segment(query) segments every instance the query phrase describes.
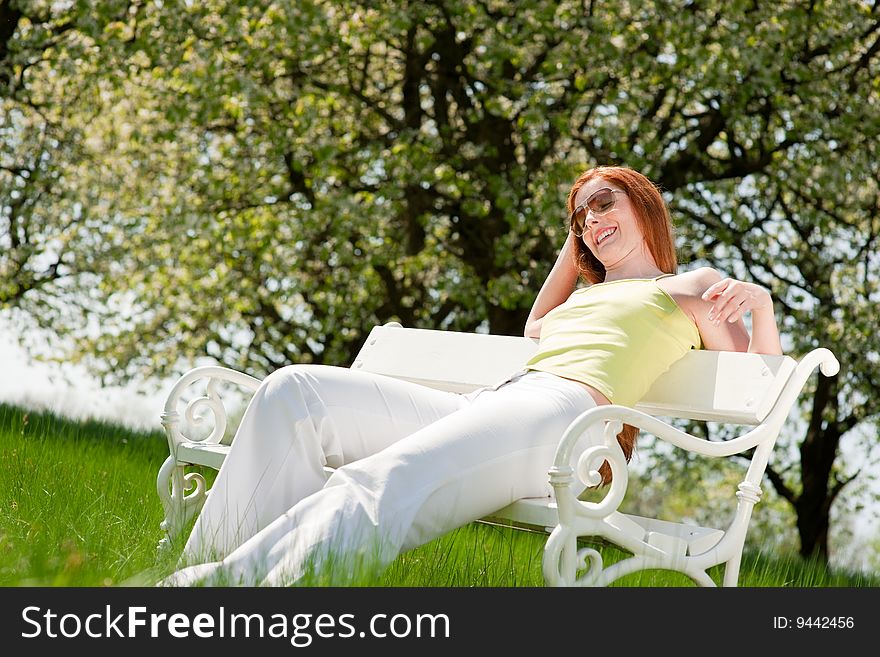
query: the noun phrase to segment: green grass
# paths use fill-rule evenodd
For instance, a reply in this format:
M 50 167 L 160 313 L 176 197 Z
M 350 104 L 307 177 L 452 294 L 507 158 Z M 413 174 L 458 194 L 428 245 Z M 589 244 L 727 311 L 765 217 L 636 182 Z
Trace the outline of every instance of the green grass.
M 101 422 L 72 422 L 44 412 L 32 412 L 0 403 L 0 586 L 97 586 L 150 585 L 173 570 L 175 554 L 159 557 L 156 550 L 163 515 L 155 486 L 157 470 L 168 453 L 163 432 L 138 432 Z M 365 577 L 356 584 L 387 586 L 542 587 L 541 562 L 545 536 L 474 523 L 399 557 L 381 576 Z M 874 587 L 880 585 L 880 577 L 828 570 L 821 564 L 805 562 L 795 555 L 784 557 L 747 550 L 741 567 L 740 585 L 754 587 Z M 675 573 L 651 571 L 625 577 L 616 586 L 691 586 L 689 579 Z M 600 548 L 606 563 L 620 559 L 623 553 L 604 547 Z M 711 574 L 720 582 L 720 570 Z
M 154 484 L 157 471 L 168 450 L 161 432 L 134 432 L 102 422 L 68 422 L 49 413 L 31 412 L 0 404 L 0 586 L 39 586 L 115 585 L 156 564 L 155 544 L 159 536 L 158 525 L 163 515 Z

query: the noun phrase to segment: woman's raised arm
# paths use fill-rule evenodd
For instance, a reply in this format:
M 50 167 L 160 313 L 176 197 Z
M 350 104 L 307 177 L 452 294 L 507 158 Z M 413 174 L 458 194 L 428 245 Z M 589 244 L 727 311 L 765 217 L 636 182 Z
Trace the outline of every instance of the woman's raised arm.
M 570 296 L 577 282 L 578 274 L 573 258 L 573 251 L 572 240 L 576 239 L 570 231 L 565 242 L 551 270 L 541 288 L 532 307 L 525 325 L 524 336 L 534 338 L 539 338 L 544 316 L 550 311 L 561 304 Z

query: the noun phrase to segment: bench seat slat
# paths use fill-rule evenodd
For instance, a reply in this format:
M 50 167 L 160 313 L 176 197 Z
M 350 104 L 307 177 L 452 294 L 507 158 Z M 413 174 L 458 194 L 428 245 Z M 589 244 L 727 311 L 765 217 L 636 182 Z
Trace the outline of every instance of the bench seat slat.
M 722 530 L 681 523 L 653 519 L 625 513 L 615 512 L 604 518 L 603 522 L 638 541 L 646 540 L 650 533 L 655 533 L 683 541 L 687 546 L 688 554 L 698 554 L 710 549 L 720 541 L 724 534 Z M 483 520 L 497 524 L 512 524 L 518 527 L 532 528 L 539 531 L 550 532 L 558 521 L 556 502 L 550 497 L 542 498 L 523 498 L 492 514 Z
M 188 463 L 194 465 L 201 465 L 213 468 L 219 470 L 225 458 L 229 451 L 230 446 L 222 444 L 215 444 L 192 442 L 187 442 L 179 445 L 177 449 L 177 457 L 178 461 Z

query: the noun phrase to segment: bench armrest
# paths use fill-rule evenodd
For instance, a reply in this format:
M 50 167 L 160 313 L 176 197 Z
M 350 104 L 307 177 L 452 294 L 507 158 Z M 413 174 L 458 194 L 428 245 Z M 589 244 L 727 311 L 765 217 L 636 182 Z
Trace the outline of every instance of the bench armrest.
M 575 515 L 599 520 L 615 511 L 623 500 L 628 482 L 628 470 L 626 460 L 616 438 L 624 423 L 646 430 L 661 439 L 687 451 L 710 457 L 725 457 L 742 453 L 762 445 L 763 454 L 756 472 L 750 474 L 750 479 L 759 479 L 763 472 L 769 453 L 790 410 L 810 375 L 818 367 L 825 376 L 834 376 L 839 370 L 839 362 L 829 350 L 820 348 L 810 352 L 802 358 L 781 391 L 770 412 L 763 422 L 735 439 L 722 442 L 711 442 L 684 432 L 653 416 L 631 408 L 612 404 L 593 408 L 583 413 L 570 424 L 559 443 L 549 477 L 556 494 L 560 521 L 571 523 Z M 598 485 L 601 479 L 597 469 L 607 460 L 612 473 L 612 484 L 604 498 L 598 502 L 580 501 L 574 496 L 570 487 L 576 474 L 580 480 L 590 486 Z M 603 444 L 589 446 L 578 458 L 576 468 L 570 466 L 574 448 L 579 439 L 591 426 L 601 422 L 605 423 Z
M 187 372 L 176 382 L 167 398 L 161 418 L 166 431 L 171 455 L 175 454 L 179 445 L 185 442 L 197 442 L 205 444 L 218 444 L 225 434 L 228 422 L 226 409 L 218 389 L 220 382 L 231 382 L 251 391 L 256 391 L 260 384 L 259 380 L 244 373 L 220 366 L 205 366 L 195 368 Z M 206 407 L 211 413 L 214 425 L 210 434 L 204 437 L 191 437 L 183 435 L 180 428 L 180 415 L 177 410 L 184 392 L 191 384 L 208 379 L 206 394 L 188 402 L 184 411 L 187 422 L 193 425 L 201 424 L 206 419 L 196 413 Z

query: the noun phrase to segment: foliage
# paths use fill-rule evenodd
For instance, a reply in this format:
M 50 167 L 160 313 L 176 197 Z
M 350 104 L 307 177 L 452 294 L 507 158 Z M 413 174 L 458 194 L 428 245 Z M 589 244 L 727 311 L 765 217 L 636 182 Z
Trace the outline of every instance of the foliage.
M 11 253 L 1 257 L 8 305 L 41 299 L 37 320 L 78 341 L 80 357 L 112 376 L 173 372 L 203 354 L 258 375 L 290 362 L 350 363 L 371 325 L 395 319 L 410 326 L 517 334 L 564 237 L 564 195 L 577 172 L 596 163 L 621 163 L 640 169 L 662 186 L 674 212 L 683 259 L 689 267 L 707 263 L 770 288 L 791 354 L 830 345 L 842 362 L 842 374 L 811 389 L 804 430 L 782 454 L 795 457 L 768 471 L 773 487 L 796 510 L 803 553 L 826 553 L 830 508 L 849 482 L 877 460 L 873 433 L 854 429 L 876 424 L 878 347 L 873 308 L 877 300 L 879 13 L 878 2 L 666 0 L 617 3 L 529 0 L 513 4 L 494 0 L 239 2 L 79 2 L 71 4 L 3 3 L 20 14 L 3 52 L 5 157 L 0 172 L 13 190 L 0 203 L 14 245 L 12 212 L 26 198 L 41 236 L 34 247 L 58 267 Z M 838 454 L 842 443 L 862 437 L 863 462 L 845 462 Z M 24 175 L 21 162 L 39 162 L 40 175 Z M 35 125 L 56 136 L 41 140 Z

